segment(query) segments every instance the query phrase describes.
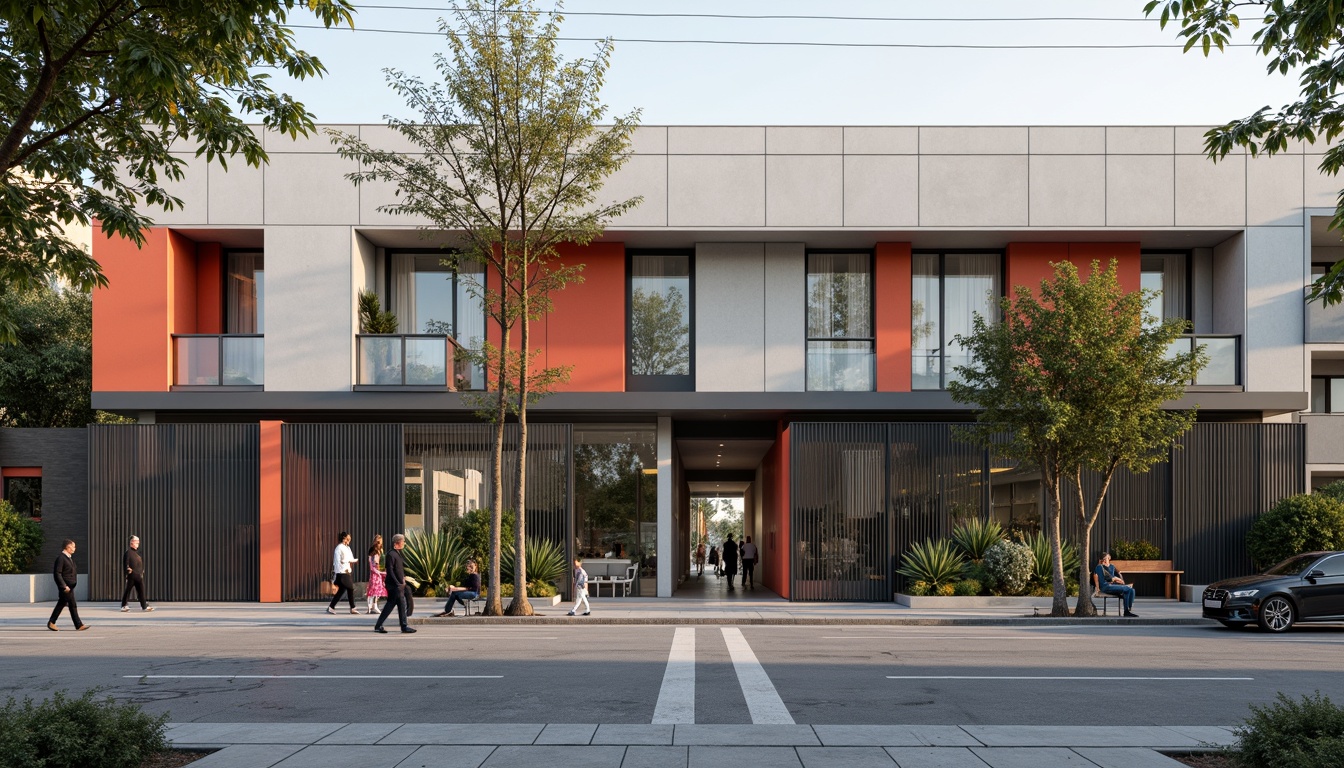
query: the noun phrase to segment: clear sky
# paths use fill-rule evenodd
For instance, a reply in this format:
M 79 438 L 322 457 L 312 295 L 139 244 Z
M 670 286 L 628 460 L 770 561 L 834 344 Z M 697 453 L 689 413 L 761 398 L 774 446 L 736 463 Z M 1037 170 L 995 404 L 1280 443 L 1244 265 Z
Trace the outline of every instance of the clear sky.
M 840 0 L 569 0 L 562 36 L 584 38 L 611 36 L 619 41 L 603 97 L 615 114 L 641 107 L 643 124 L 926 125 L 1215 124 L 1239 118 L 1265 105 L 1278 107 L 1296 98 L 1296 78 L 1265 74 L 1266 60 L 1247 47 L 1205 57 L 1197 51 L 1182 55 L 1173 27 L 1161 31 L 1155 20 L 1142 21 L 1144 0 Z M 371 30 L 436 31 L 438 18 L 450 16 L 451 0 L 358 0 L 357 31 L 296 30 L 299 45 L 320 57 L 331 73 L 323 80 L 291 84 L 276 78 L 324 122 L 382 122 L 385 115 L 414 116 L 385 85 L 382 68 L 391 67 L 432 78 L 434 54 L 447 48 L 439 35 L 379 33 Z M 663 18 L 581 15 L 590 12 L 838 16 L 869 17 L 861 20 L 793 19 Z M 845 46 L 735 45 L 633 42 L 637 39 L 839 43 Z M 876 20 L 872 17 L 994 19 L 990 21 Z M 586 55 L 592 43 L 564 43 L 566 55 Z M 1059 21 L 1059 17 L 1097 17 L 1140 21 Z M 925 48 L 853 47 L 858 44 L 916 44 Z M 968 49 L 948 45 L 1010 46 L 1014 48 Z M 1024 48 L 1024 46 L 1082 45 L 1073 49 Z M 1121 45 L 1178 46 L 1161 48 L 1100 48 Z M 1259 25 L 1248 22 L 1241 42 Z

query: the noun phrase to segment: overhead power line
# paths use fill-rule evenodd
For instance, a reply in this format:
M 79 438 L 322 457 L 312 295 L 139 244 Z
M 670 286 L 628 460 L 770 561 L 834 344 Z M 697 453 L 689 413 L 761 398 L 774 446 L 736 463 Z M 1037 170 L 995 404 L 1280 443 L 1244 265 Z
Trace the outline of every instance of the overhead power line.
M 642 18 L 666 19 L 671 18 L 702 19 L 842 21 L 883 22 L 1095 22 L 1156 23 L 1154 18 L 1081 16 L 1075 17 L 1053 16 L 1025 17 L 899 17 L 877 16 L 851 16 L 824 14 L 738 14 L 716 13 L 579 11 L 560 11 L 561 16 L 570 17 L 590 16 L 595 17 Z M 356 9 L 455 12 L 466 9 L 451 6 L 445 7 L 406 5 L 362 4 L 354 4 Z M 501 11 L 501 13 L 527 13 L 521 10 Z

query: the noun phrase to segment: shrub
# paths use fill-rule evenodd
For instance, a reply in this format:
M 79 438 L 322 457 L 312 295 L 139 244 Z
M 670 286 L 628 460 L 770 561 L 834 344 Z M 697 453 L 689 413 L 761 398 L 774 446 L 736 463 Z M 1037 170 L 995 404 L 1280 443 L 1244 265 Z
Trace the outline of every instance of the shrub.
M 951 538 L 958 550 L 970 561 L 978 561 L 983 559 L 985 551 L 995 543 L 1005 538 L 1002 528 L 997 521 L 973 518 L 961 522 L 954 528 Z
M 405 574 L 420 583 L 421 595 L 435 596 L 447 594 L 446 585 L 460 583 L 465 573 L 465 563 L 467 559 L 467 551 L 460 538 L 443 532 L 435 533 L 413 532 L 407 536 L 402 552 L 405 562 Z
M 0 573 L 24 573 L 40 552 L 43 541 L 43 532 L 40 524 L 29 518 L 16 512 L 9 502 L 0 500 Z
M 1052 548 L 1048 536 L 1039 531 L 1026 537 L 1023 543 L 1031 549 L 1033 560 L 1032 580 L 1040 583 L 1053 584 Z M 1072 543 L 1065 541 L 1061 545 L 1063 568 L 1066 579 L 1071 578 L 1076 580 L 1080 567 L 1080 561 L 1076 549 Z
M 929 583 L 921 580 L 917 580 L 909 584 L 906 589 L 906 594 L 913 596 L 927 596 L 930 592 L 930 587 Z
M 954 584 L 954 594 L 958 596 L 975 596 L 980 594 L 981 589 L 981 585 L 979 581 L 974 579 L 965 579 Z
M 147 759 L 169 749 L 164 730 L 169 715 L 149 716 L 134 704 L 119 704 L 110 698 L 96 700 L 97 689 L 88 691 L 78 698 L 70 698 L 60 691 L 41 703 L 25 698 L 21 704 L 11 697 L 0 712 L 0 761 L 15 768 L 136 768 Z
M 955 586 L 953 583 L 945 583 L 938 586 L 936 590 L 936 595 L 942 597 L 951 597 L 956 595 Z
M 982 562 L 974 562 L 967 565 L 964 574 L 964 579 L 977 581 L 980 585 L 980 592 L 991 592 L 996 586 L 992 576 Z
M 1033 572 L 1034 559 L 1032 549 L 1025 545 L 1005 540 L 997 543 L 990 547 L 985 554 L 984 565 L 993 576 L 999 590 L 1008 595 L 1018 595 L 1026 588 Z
M 551 540 L 528 537 L 526 541 L 526 561 L 528 581 L 550 583 L 562 581 L 566 578 L 568 565 L 566 556 L 562 547 Z M 501 555 L 501 581 L 512 583 L 514 578 L 515 556 L 513 541 L 503 544 Z
M 902 566 L 896 572 L 912 579 L 928 582 L 931 587 L 935 589 L 943 584 L 955 581 L 961 577 L 964 567 L 964 561 L 962 556 L 949 541 L 927 539 L 923 542 L 913 545 L 902 559 Z
M 1112 545 L 1109 551 L 1113 558 L 1119 560 L 1156 560 L 1161 559 L 1161 552 L 1157 546 L 1145 540 L 1128 541 L 1122 540 L 1116 540 Z
M 483 575 L 489 563 L 491 510 L 487 509 L 473 509 L 458 517 L 448 519 L 441 524 L 442 531 L 461 538 L 469 556 L 477 561 Z M 501 535 L 501 550 L 507 547 L 509 542 L 513 541 L 515 524 L 513 512 L 505 510 L 502 516 Z
M 1251 706 L 1252 715 L 1243 726 L 1236 729 L 1237 743 L 1234 749 L 1238 763 L 1246 768 L 1315 768 L 1319 766 L 1344 765 L 1344 710 L 1318 691 L 1313 695 L 1304 695 L 1300 703 L 1279 692 L 1276 702 L 1266 706 Z
M 1302 494 L 1285 498 L 1254 522 L 1247 536 L 1247 549 L 1257 567 L 1265 568 L 1299 553 L 1320 550 L 1344 549 L 1344 503 L 1324 494 Z
M 1324 496 L 1344 503 L 1344 480 L 1338 480 L 1314 490 L 1315 494 Z

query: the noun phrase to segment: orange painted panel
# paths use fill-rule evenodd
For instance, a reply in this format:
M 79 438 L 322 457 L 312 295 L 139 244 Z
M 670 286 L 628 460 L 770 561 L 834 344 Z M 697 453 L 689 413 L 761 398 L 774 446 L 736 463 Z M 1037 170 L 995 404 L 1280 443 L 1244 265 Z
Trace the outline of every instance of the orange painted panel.
M 277 603 L 282 601 L 281 563 L 282 559 L 282 421 L 261 421 L 260 426 L 260 505 L 259 535 L 260 553 L 259 569 L 260 601 Z
M 911 304 L 912 300 L 911 247 L 910 243 L 878 243 L 875 250 L 874 279 L 876 302 L 874 314 L 876 349 L 876 390 L 888 392 L 907 392 L 911 390 L 912 372 Z
M 219 243 L 200 243 L 197 247 L 196 274 L 196 333 L 223 334 L 223 278 L 222 249 Z
M 1043 280 L 1053 279 L 1054 274 L 1053 263 L 1068 261 L 1074 264 L 1082 276 L 1090 275 L 1091 261 L 1099 260 L 1104 268 L 1111 258 L 1117 259 L 1120 283 L 1126 291 L 1136 291 L 1140 286 L 1140 247 L 1137 242 L 1129 243 L 1009 243 L 1006 254 L 1006 275 L 1009 288 L 1020 285 L 1029 286 L 1035 291 Z
M 134 242 L 117 236 L 106 237 L 96 228 L 93 237 L 93 256 L 100 262 L 110 286 L 93 291 L 93 391 L 166 391 L 171 381 L 171 353 L 169 333 L 171 258 L 169 230 L 156 228 L 148 231 L 143 248 L 138 248 Z
M 545 319 L 545 359 L 548 366 L 572 366 L 569 383 L 557 387 L 557 391 L 594 392 L 617 392 L 625 390 L 626 334 L 626 277 L 624 244 L 603 242 L 581 247 L 570 245 L 560 247 L 560 260 L 565 266 L 582 265 L 582 283 L 571 283 L 552 295 L 553 312 Z
M 42 477 L 42 467 L 4 467 L 0 472 L 0 477 L 8 478 L 13 477 Z
M 197 333 L 197 305 L 197 257 L 195 243 L 189 239 L 170 230 L 168 242 L 169 246 L 171 274 L 170 319 L 169 333 Z
M 1114 243 L 1069 243 L 1069 259 L 1082 270 L 1090 268 L 1090 263 L 1094 260 L 1100 261 L 1104 269 L 1112 258 L 1116 260 L 1119 281 L 1125 292 L 1134 292 L 1141 288 L 1141 248 L 1139 242 L 1118 242 Z

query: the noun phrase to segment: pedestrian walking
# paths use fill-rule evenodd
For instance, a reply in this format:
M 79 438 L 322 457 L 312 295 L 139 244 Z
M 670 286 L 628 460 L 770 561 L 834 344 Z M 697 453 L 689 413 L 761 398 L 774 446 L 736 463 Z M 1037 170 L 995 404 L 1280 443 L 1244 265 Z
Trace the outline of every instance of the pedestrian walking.
M 80 620 L 75 594 L 77 583 L 77 568 L 73 559 L 77 544 L 73 540 L 65 539 L 62 550 L 57 556 L 53 566 L 53 576 L 58 589 L 58 600 L 47 624 L 48 630 L 57 631 L 56 621 L 68 605 L 70 616 L 77 630 L 85 630 L 90 627 Z
M 713 568 L 716 578 L 721 578 L 722 573 L 720 552 L 717 546 L 711 546 L 708 557 L 709 563 Z
M 704 542 L 700 542 L 697 547 L 694 554 L 694 560 L 697 567 L 697 576 L 703 576 L 704 568 L 706 560 L 706 546 Z
M 575 603 L 567 615 L 575 616 L 581 604 L 584 608 L 582 615 L 586 616 L 592 613 L 587 592 L 588 575 L 582 564 L 582 558 L 575 557 L 574 562 L 574 571 L 573 575 Z
M 138 536 L 132 535 L 129 540 L 129 545 L 123 556 L 123 564 L 125 580 L 125 585 L 120 607 L 122 612 L 129 611 L 128 602 L 133 589 L 144 612 L 156 610 L 147 603 L 144 581 L 145 567 L 143 557 L 139 551 L 140 541 Z
M 367 613 L 372 616 L 378 612 L 378 597 L 388 597 L 384 575 L 380 568 L 384 545 L 381 534 L 375 535 L 372 546 L 368 549 L 369 579 L 366 591 L 367 607 Z
M 740 548 L 740 552 L 742 564 L 742 585 L 745 589 L 750 581 L 752 588 L 754 588 L 754 570 L 758 557 L 758 551 L 757 546 L 752 542 L 752 536 L 746 536 L 744 542 Z
M 408 603 L 411 588 L 406 579 L 402 551 L 406 537 L 399 533 L 392 536 L 392 549 L 387 554 L 386 583 L 389 594 L 374 628 L 375 633 L 388 633 L 383 625 L 395 605 L 402 633 L 414 633 L 418 631 L 408 625 Z
M 723 545 L 721 556 L 724 566 L 725 573 L 728 579 L 728 590 L 734 590 L 734 580 L 737 574 L 738 568 L 738 545 L 733 539 L 730 533 Z
M 327 608 L 327 613 L 336 614 L 335 607 L 342 595 L 346 596 L 351 614 L 358 614 L 354 601 L 354 591 L 352 565 L 357 562 L 349 546 L 351 538 L 349 532 L 341 531 L 338 537 L 338 543 L 333 554 L 333 561 L 334 581 L 338 588 Z

